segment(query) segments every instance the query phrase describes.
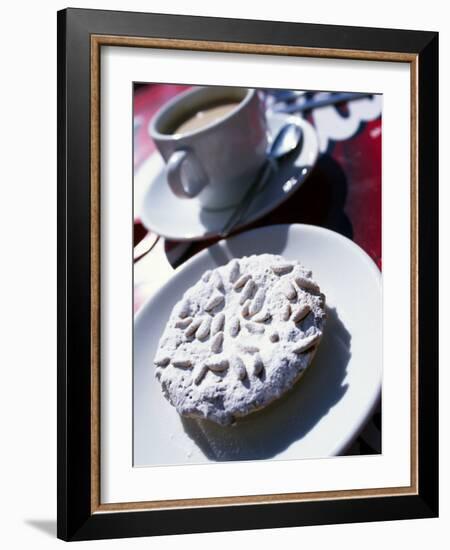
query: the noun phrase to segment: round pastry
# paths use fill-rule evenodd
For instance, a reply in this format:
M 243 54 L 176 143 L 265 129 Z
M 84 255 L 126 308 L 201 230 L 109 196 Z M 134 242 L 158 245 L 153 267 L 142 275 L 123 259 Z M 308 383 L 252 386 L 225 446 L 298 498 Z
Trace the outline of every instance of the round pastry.
M 311 362 L 321 339 L 325 320 L 325 297 L 309 271 L 296 261 L 288 261 L 279 255 L 261 254 L 232 260 L 227 264 L 204 273 L 199 281 L 185 292 L 182 298 L 174 307 L 160 341 L 155 359 L 156 375 L 165 396 L 181 415 L 207 419 L 222 425 L 232 424 L 237 419 L 266 406 L 289 390 L 302 375 Z

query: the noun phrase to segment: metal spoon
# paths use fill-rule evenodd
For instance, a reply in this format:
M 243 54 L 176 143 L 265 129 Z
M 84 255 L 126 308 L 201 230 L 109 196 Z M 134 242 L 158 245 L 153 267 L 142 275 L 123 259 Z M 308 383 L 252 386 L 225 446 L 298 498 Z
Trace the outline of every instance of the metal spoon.
M 282 127 L 276 135 L 271 144 L 267 155 L 267 159 L 258 175 L 245 194 L 241 202 L 225 224 L 220 233 L 222 237 L 226 237 L 240 220 L 246 212 L 253 199 L 259 191 L 265 184 L 272 171 L 277 168 L 277 163 L 281 158 L 294 150 L 299 144 L 303 136 L 302 128 L 294 123 L 288 123 Z

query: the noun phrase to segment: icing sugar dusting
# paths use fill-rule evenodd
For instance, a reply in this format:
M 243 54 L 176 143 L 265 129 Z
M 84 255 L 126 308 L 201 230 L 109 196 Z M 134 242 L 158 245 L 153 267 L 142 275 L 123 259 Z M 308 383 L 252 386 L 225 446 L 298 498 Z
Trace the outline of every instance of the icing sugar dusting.
M 279 255 L 263 254 L 234 259 L 224 266 L 205 272 L 197 283 L 186 291 L 182 298 L 174 307 L 159 343 L 154 363 L 156 368 L 155 375 L 160 382 L 164 395 L 180 414 L 194 417 L 207 418 L 223 425 L 231 424 L 238 418 L 267 405 L 287 391 L 299 378 L 310 363 L 320 341 L 325 320 L 325 297 L 309 271 L 297 261 L 288 261 Z

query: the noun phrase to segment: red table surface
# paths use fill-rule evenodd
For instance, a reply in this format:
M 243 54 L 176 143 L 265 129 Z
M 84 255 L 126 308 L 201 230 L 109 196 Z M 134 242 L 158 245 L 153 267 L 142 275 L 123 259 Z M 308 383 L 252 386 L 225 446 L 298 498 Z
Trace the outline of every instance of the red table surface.
M 350 238 L 371 256 L 380 269 L 382 256 L 381 239 L 381 115 L 373 120 L 364 121 L 363 117 L 355 132 L 348 138 L 340 141 L 329 139 L 326 150 L 321 152 L 316 166 L 302 187 L 286 202 L 252 225 L 256 227 L 284 223 L 306 223 L 329 228 Z M 186 89 L 187 86 L 150 84 L 137 89 L 134 98 L 134 165 L 136 171 L 142 162 L 155 151 L 155 146 L 148 132 L 148 125 L 156 111 L 169 99 Z M 215 241 L 202 241 L 191 245 L 188 257 L 209 245 Z M 146 229 L 135 219 L 135 244 L 145 235 Z M 330 108 L 335 110 L 334 116 L 338 113 L 344 123 L 349 110 L 344 106 Z M 315 116 L 308 115 L 309 120 L 315 125 Z M 319 131 L 323 132 L 323 128 L 315 128 Z

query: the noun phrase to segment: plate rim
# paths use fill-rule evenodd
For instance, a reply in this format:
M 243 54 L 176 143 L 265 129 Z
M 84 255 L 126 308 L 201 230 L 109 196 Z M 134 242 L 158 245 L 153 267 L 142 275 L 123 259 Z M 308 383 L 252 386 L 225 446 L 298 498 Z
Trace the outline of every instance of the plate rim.
M 267 230 L 285 227 L 296 228 L 310 230 L 320 232 L 326 232 L 340 239 L 348 245 L 353 246 L 359 251 L 373 269 L 376 276 L 378 276 L 378 281 L 381 289 L 382 273 L 374 261 L 365 250 L 351 239 L 339 233 L 328 228 L 312 224 L 293 223 L 291 224 L 273 224 L 246 230 L 228 237 L 223 238 L 209 246 L 197 252 L 187 260 L 174 269 L 172 276 L 174 276 L 196 260 L 202 254 L 206 255 L 207 251 L 214 247 L 223 246 L 225 242 L 231 241 L 239 238 L 245 234 Z M 160 290 L 161 286 L 153 292 L 144 302 L 134 316 L 134 323 L 138 318 L 147 306 L 149 301 L 153 298 L 154 294 Z

